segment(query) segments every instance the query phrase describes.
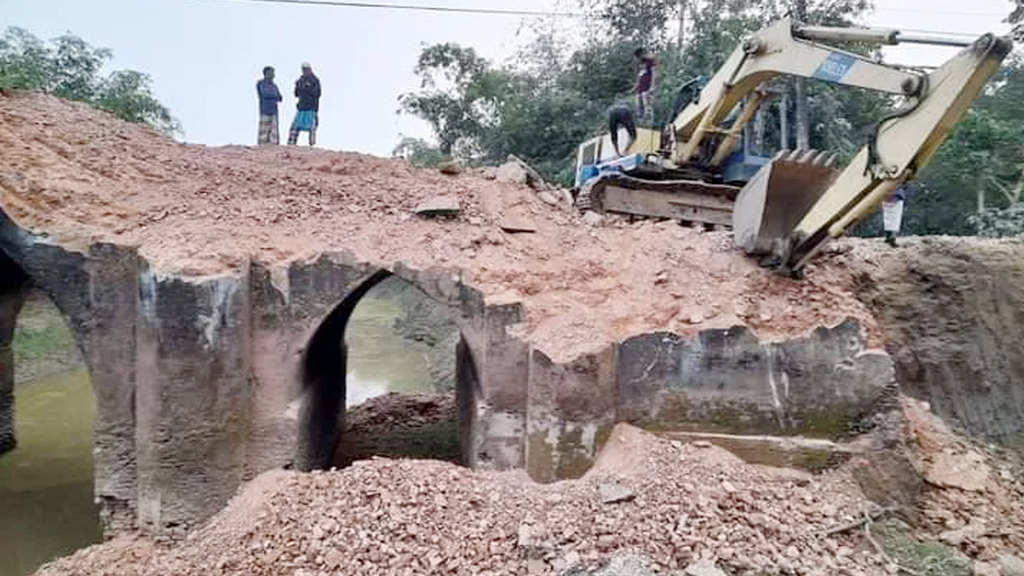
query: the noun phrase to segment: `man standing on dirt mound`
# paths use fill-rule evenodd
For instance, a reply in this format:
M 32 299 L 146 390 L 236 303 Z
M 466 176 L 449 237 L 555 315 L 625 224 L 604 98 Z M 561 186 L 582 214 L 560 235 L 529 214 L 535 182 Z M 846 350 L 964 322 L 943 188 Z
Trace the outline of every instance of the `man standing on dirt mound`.
M 282 99 L 280 92 L 274 81 L 274 68 L 266 65 L 263 69 L 263 79 L 258 82 L 256 87 L 259 101 L 260 114 L 258 132 L 258 145 L 279 145 L 278 104 Z
M 302 73 L 295 85 L 295 95 L 298 99 L 297 106 L 297 113 L 290 129 L 288 145 L 297 145 L 299 132 L 309 132 L 309 145 L 314 146 L 316 142 L 316 132 L 318 124 L 318 112 L 321 89 L 319 79 L 315 76 L 309 63 L 303 63 L 301 67 Z

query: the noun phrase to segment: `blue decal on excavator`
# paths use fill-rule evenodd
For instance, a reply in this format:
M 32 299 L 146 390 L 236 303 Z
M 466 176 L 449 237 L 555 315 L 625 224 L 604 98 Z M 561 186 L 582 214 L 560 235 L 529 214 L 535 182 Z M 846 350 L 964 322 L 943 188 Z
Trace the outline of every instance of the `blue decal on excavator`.
M 840 82 L 846 75 L 856 62 L 857 60 L 853 55 L 835 52 L 828 56 L 826 60 L 820 65 L 813 75 L 814 78 L 832 82 Z

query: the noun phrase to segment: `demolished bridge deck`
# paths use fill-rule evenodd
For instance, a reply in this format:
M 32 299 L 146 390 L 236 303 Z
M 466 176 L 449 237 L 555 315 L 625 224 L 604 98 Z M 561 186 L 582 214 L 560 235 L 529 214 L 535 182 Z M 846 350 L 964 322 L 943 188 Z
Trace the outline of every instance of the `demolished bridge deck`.
M 155 270 L 188 278 L 223 274 L 253 259 L 277 267 L 332 251 L 348 253 L 357 261 L 390 269 L 398 262 L 415 269 L 448 269 L 484 295 L 488 302 L 522 302 L 529 322 L 521 335 L 554 359 L 567 360 L 635 334 L 661 330 L 691 335 L 704 328 L 752 327 L 762 338 L 782 339 L 851 317 L 859 319 L 877 344 L 870 313 L 851 293 L 825 278 L 796 283 L 763 271 L 733 248 L 726 233 L 704 233 L 668 222 L 585 226 L 577 215 L 545 204 L 528 187 L 487 178 L 483 170 L 451 176 L 413 167 L 401 160 L 299 148 L 180 145 L 140 125 L 127 124 L 86 106 L 38 94 L 13 93 L 0 98 L 0 208 L 22 228 L 46 236 L 65 247 L 83 249 L 96 241 L 135 247 Z M 462 208 L 460 216 L 450 220 L 426 220 L 413 215 L 417 205 L 439 195 L 456 196 Z M 534 233 L 508 234 L 498 226 L 509 219 L 533 224 Z

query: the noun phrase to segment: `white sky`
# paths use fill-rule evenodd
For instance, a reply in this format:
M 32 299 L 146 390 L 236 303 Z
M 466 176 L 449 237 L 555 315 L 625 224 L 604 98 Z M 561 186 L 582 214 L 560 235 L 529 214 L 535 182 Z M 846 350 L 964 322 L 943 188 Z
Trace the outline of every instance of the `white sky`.
M 255 3 L 233 0 L 0 0 L 0 29 L 10 25 L 20 26 L 45 39 L 70 31 L 94 45 L 114 50 L 114 67 L 140 70 L 153 76 L 156 95 L 184 125 L 185 141 L 213 145 L 255 143 L 257 113 L 254 87 L 264 64 L 277 67 L 278 83 L 286 97 L 282 107 L 282 139 L 294 112 L 293 84 L 301 61 L 311 62 L 322 83 L 320 146 L 388 156 L 401 135 L 430 136 L 426 124 L 397 112 L 399 95 L 419 87 L 412 70 L 423 45 L 450 41 L 475 48 L 483 56 L 499 62 L 506 61 L 529 36 L 518 17 L 427 13 L 317 6 Z M 1000 22 L 1013 6 L 1008 0 L 876 0 L 876 11 L 868 23 L 877 26 L 980 34 L 987 31 L 1005 33 L 1009 28 Z M 536 10 L 555 10 L 557 0 L 402 0 L 408 4 Z M 887 50 L 890 58 L 907 64 L 930 65 L 940 63 L 954 54 L 955 49 L 901 45 Z

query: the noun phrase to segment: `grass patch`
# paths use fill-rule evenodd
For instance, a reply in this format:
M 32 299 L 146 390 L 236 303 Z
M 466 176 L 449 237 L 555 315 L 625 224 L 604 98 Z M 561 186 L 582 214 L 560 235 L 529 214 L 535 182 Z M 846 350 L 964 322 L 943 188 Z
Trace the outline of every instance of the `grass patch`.
M 875 538 L 890 557 L 904 567 L 926 576 L 972 576 L 972 570 L 969 561 L 961 557 L 951 548 L 938 542 L 923 542 L 917 539 L 906 525 L 898 521 L 885 521 L 874 525 L 872 532 Z
M 75 351 L 75 344 L 74 339 L 70 331 L 66 326 L 60 325 L 36 328 L 18 326 L 15 331 L 13 346 L 15 362 L 30 362 L 39 360 L 55 354 L 64 355 Z

